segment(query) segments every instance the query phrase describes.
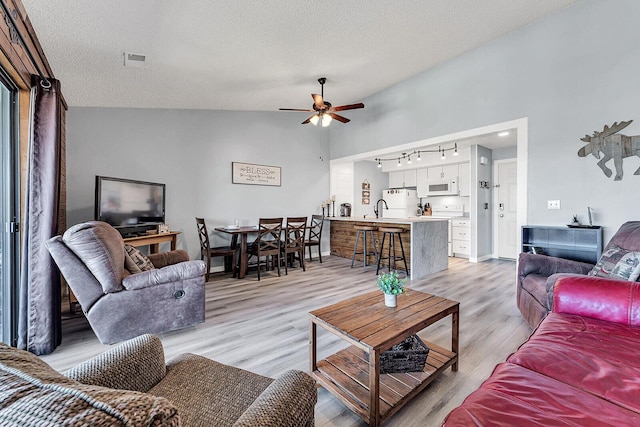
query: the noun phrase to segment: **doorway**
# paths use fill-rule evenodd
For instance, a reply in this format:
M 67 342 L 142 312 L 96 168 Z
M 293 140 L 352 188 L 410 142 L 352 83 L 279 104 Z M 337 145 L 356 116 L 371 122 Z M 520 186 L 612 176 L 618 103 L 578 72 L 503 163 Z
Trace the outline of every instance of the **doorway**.
M 512 259 L 516 259 L 519 252 L 518 244 L 519 238 L 517 219 L 518 182 L 517 159 L 494 160 L 494 216 L 493 220 L 494 226 L 494 240 L 495 256 L 499 258 Z

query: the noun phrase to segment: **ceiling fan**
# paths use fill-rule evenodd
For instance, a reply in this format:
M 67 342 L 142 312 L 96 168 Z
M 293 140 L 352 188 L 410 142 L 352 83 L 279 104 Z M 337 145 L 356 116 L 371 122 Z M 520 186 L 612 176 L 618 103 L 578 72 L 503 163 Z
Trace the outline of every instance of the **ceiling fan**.
M 321 95 L 313 94 L 311 95 L 314 101 L 312 108 L 312 110 L 306 109 L 298 109 L 280 108 L 281 111 L 293 111 L 310 112 L 314 113 L 301 123 L 306 124 L 310 122 L 315 126 L 322 118 L 322 126 L 324 127 L 328 126 L 333 118 L 343 123 L 347 123 L 351 120 L 347 118 L 334 113 L 334 112 L 355 109 L 364 108 L 364 104 L 360 103 L 333 107 L 331 103 L 324 100 L 323 93 L 324 84 L 326 83 L 326 77 L 318 78 L 318 81 L 321 85 Z

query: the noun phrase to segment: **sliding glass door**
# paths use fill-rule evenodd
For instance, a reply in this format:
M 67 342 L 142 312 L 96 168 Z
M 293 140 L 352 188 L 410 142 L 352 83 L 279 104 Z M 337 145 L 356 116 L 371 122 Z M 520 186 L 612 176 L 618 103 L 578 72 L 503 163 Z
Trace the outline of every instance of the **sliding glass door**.
M 19 219 L 20 215 L 19 200 L 19 150 L 16 117 L 17 91 L 12 89 L 8 81 L 0 76 L 0 150 L 2 166 L 0 170 L 0 311 L 0 341 L 14 346 L 17 337 L 16 330 L 17 301 L 19 262 Z

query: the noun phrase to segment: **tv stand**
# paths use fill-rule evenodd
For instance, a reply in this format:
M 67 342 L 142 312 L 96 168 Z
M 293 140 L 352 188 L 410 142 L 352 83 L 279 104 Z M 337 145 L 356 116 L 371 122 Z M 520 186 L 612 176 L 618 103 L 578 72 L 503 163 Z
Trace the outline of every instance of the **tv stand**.
M 150 253 L 157 253 L 159 250 L 159 244 L 165 242 L 171 242 L 171 250 L 175 250 L 177 245 L 177 236 L 182 233 L 173 231 L 165 233 L 144 234 L 134 237 L 124 238 L 124 242 L 135 247 L 146 246 L 150 246 Z

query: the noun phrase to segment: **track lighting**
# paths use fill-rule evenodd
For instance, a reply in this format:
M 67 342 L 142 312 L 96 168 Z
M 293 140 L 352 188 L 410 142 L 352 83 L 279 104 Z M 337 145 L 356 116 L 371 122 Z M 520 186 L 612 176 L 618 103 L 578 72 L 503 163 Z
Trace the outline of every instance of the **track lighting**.
M 388 161 L 397 160 L 397 166 L 400 167 L 402 166 L 402 159 L 406 160 L 406 164 L 408 165 L 412 163 L 412 158 L 410 157 L 417 154 L 416 161 L 422 161 L 421 153 L 438 153 L 441 160 L 446 160 L 446 151 L 453 151 L 453 156 L 458 156 L 459 154 L 458 150 L 457 143 L 454 143 L 454 145 L 448 148 L 444 148 L 440 146 L 436 149 L 430 149 L 416 150 L 412 152 L 408 153 L 401 153 L 401 157 L 379 158 L 375 158 L 378 167 L 382 169 L 382 161 Z M 323 116 L 323 127 L 324 125 L 324 115 Z

